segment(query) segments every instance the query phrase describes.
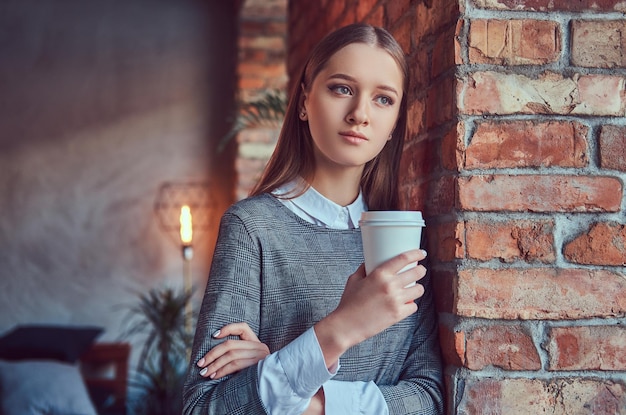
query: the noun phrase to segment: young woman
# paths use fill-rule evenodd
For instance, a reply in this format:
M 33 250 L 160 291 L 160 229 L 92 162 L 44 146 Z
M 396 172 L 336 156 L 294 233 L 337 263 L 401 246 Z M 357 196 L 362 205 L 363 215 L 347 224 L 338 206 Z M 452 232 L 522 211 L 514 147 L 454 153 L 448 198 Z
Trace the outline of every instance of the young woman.
M 199 317 L 184 395 L 184 414 L 438 414 L 442 413 L 442 377 L 435 318 L 425 267 L 421 265 L 399 273 L 408 264 L 423 260 L 426 252 L 418 250 L 401 253 L 365 276 L 358 219 L 364 210 L 397 210 L 397 172 L 406 131 L 408 70 L 402 49 L 386 30 L 361 24 L 344 27 L 324 38 L 312 53 L 293 92 L 276 149 L 251 197 L 233 205 L 223 216 L 207 287 Z

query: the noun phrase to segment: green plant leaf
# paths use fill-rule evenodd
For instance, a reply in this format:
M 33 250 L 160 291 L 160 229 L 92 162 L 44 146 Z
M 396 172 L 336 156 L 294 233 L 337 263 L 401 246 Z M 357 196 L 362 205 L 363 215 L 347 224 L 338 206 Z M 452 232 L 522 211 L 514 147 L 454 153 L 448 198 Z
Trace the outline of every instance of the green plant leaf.
M 188 317 L 195 321 L 194 313 L 188 314 L 188 305 L 192 300 L 194 292 L 177 291 L 170 288 L 154 289 L 137 295 L 137 302 L 127 307 L 126 326 L 122 332 L 124 337 L 139 337 L 143 342 L 136 371 L 129 382 L 131 386 L 138 388 L 141 396 L 136 403 L 138 413 L 149 414 L 175 414 L 181 412 L 180 394 L 187 366 L 187 352 L 193 342 L 193 333 L 186 333 L 186 322 Z
M 287 109 L 287 99 L 283 91 L 277 90 L 271 90 L 264 93 L 256 100 L 248 102 L 240 102 L 237 116 L 231 129 L 225 136 L 221 138 L 218 144 L 218 151 L 222 151 L 231 139 L 244 129 L 264 127 L 269 128 L 280 128 Z

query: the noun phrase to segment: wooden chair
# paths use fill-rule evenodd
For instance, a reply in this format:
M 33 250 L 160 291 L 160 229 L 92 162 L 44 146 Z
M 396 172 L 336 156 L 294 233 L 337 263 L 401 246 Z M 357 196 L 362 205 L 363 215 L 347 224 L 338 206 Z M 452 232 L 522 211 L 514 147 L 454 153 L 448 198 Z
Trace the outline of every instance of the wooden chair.
M 131 347 L 129 343 L 95 343 L 80 359 L 82 373 L 93 402 L 99 411 L 99 415 L 126 415 L 129 358 Z

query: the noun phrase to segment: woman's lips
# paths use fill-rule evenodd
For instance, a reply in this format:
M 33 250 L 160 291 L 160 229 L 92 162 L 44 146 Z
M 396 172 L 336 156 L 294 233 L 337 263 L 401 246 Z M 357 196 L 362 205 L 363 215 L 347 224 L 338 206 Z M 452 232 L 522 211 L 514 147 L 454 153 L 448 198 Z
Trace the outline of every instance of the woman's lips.
M 348 141 L 352 143 L 360 143 L 364 141 L 367 141 L 367 137 L 364 135 L 358 132 L 352 131 L 344 131 L 339 133 L 342 136 Z

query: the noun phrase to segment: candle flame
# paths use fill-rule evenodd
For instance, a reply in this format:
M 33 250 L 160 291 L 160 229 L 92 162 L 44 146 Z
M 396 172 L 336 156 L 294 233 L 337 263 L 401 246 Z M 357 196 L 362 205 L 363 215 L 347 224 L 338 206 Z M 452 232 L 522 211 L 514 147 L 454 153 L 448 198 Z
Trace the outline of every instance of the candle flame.
M 190 245 L 192 241 L 192 218 L 189 206 L 184 204 L 181 208 L 180 221 L 180 234 L 181 240 L 184 245 Z

